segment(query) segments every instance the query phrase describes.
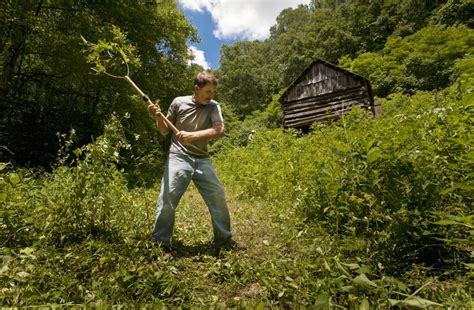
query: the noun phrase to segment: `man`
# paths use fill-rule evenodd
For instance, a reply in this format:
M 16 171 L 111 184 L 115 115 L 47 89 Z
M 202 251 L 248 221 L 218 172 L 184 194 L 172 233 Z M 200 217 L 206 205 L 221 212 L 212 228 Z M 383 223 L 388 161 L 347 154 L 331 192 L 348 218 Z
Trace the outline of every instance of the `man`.
M 252 129 L 248 136 L 248 140 L 250 141 L 253 140 L 254 135 L 256 131 L 253 129 Z
M 168 160 L 166 164 L 161 184 L 161 188 L 157 206 L 157 212 L 152 235 L 155 241 L 159 243 L 165 250 L 169 249 L 175 218 L 175 211 L 182 196 L 192 179 L 207 205 L 211 215 L 214 238 L 214 247 L 218 249 L 223 247 L 228 248 L 233 248 L 237 245 L 232 239 L 230 217 L 223 188 L 210 161 L 207 145 L 209 140 L 220 138 L 224 136 L 224 122 L 218 103 L 212 99 L 217 88 L 218 80 L 212 73 L 204 71 L 197 74 L 194 83 L 194 94 L 190 96 L 184 96 L 175 98 L 168 109 L 167 117 L 179 131 L 177 134 L 173 133 Z M 160 108 L 151 103 L 147 108 L 157 121 L 160 133 L 165 136 L 169 134 L 170 130 L 165 122 L 158 115 Z

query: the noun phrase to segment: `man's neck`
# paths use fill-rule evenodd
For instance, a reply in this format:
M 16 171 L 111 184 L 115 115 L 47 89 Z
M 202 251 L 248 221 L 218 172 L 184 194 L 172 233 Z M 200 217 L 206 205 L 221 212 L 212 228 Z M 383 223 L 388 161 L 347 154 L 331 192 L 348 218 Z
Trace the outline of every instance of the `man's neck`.
M 199 102 L 196 98 L 196 96 L 194 95 L 192 95 L 192 101 L 196 104 L 202 105 L 206 105 L 206 103 Z

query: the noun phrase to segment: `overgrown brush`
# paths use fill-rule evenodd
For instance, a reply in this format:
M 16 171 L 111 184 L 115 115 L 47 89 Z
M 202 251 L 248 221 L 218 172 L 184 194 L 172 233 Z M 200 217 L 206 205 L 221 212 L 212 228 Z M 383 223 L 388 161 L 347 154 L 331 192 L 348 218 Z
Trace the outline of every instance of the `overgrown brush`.
M 43 199 L 41 205 L 37 207 L 35 214 L 37 224 L 41 222 L 41 227 L 38 227 L 53 244 L 57 244 L 80 241 L 90 236 L 100 235 L 110 237 L 116 237 L 120 232 L 120 225 L 117 221 L 115 208 L 124 203 L 127 193 L 126 182 L 122 174 L 116 167 L 119 160 L 120 149 L 129 147 L 124 137 L 119 118 L 114 115 L 111 120 L 105 127 L 104 134 L 93 143 L 81 148 L 74 150 L 74 158 L 63 158 L 60 165 L 52 174 L 45 177 L 41 191 Z M 68 165 L 63 164 L 69 161 Z
M 426 268 L 425 273 L 440 279 L 466 279 L 472 272 L 473 234 L 473 183 L 472 130 L 473 122 L 472 87 L 464 83 L 462 87 L 458 84 L 444 91 L 429 93 L 421 92 L 411 96 L 396 94 L 383 101 L 384 114 L 373 119 L 365 110 L 356 109 L 349 115 L 332 124 L 315 125 L 311 133 L 298 139 L 295 132 L 276 130 L 261 132 L 245 147 L 230 149 L 220 155 L 217 165 L 225 184 L 239 188 L 242 196 L 266 201 L 284 208 L 296 208 L 309 226 L 321 226 L 338 241 L 341 255 L 357 256 L 373 270 L 379 270 L 372 275 L 378 277 L 390 276 L 402 279 L 418 272 L 420 268 Z
M 292 308 L 298 305 L 309 308 L 426 307 L 441 305 L 453 308 L 472 305 L 472 291 L 467 284 L 472 276 L 472 165 L 472 77 L 461 73 L 462 79 L 451 88 L 437 93 L 419 93 L 413 96 L 395 95 L 383 102 L 384 114 L 376 118 L 359 109 L 335 123 L 315 126 L 310 134 L 303 136 L 296 131 L 258 130 L 253 139 L 239 145 L 222 143 L 219 147 L 222 153 L 214 160 L 229 194 L 237 236 L 249 241 L 249 249 L 243 253 L 231 252 L 218 257 L 207 255 L 204 242 L 209 239 L 210 225 L 208 215 L 197 191 L 191 187 L 191 192 L 179 209 L 181 219 L 176 228 L 178 256 L 168 261 L 149 240 L 157 188 L 151 193 L 145 189 L 128 189 L 120 165 L 121 155 L 129 146 L 123 134 L 120 118 L 113 116 L 103 135 L 92 144 L 79 149 L 64 150 L 67 155 L 51 174 L 37 174 L 2 164 L 0 226 L 2 264 L 0 275 L 2 306 L 23 306 L 47 304 L 125 305 L 135 307 L 146 304 L 175 307 L 251 307 Z M 72 148 L 74 138 L 66 137 L 65 148 Z M 239 140 L 246 137 L 237 129 Z
M 165 267 L 151 264 L 154 258 L 161 255 L 160 250 L 151 246 L 150 228 L 152 217 L 148 207 L 153 208 L 154 197 L 149 199 L 143 189 L 128 190 L 124 173 L 117 166 L 121 159 L 120 154 L 130 146 L 124 136 L 122 124 L 123 118 L 113 115 L 101 136 L 92 144 L 73 150 L 69 149 L 74 143 L 74 132 L 68 137 L 63 135 L 64 147 L 59 164 L 52 173 L 34 173 L 30 171 L 14 169 L 9 164 L 2 164 L 0 225 L 2 267 L 0 273 L 2 305 L 35 305 L 47 303 L 67 304 L 97 302 L 125 304 L 144 301 L 157 303 L 175 293 L 179 285 L 172 277 L 172 272 Z

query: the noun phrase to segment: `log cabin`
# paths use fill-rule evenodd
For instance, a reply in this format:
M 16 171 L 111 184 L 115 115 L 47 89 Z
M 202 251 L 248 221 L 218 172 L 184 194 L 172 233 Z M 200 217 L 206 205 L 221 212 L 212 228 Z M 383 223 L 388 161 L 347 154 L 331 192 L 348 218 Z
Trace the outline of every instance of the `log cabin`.
M 320 59 L 315 59 L 284 92 L 280 98 L 280 103 L 282 107 L 284 115 L 284 128 L 296 128 L 307 131 L 313 122 L 325 122 L 336 119 L 349 112 L 353 106 L 359 106 L 367 109 L 375 115 L 379 113 L 380 109 L 380 105 L 374 103 L 372 91 L 369 80 L 359 75 Z

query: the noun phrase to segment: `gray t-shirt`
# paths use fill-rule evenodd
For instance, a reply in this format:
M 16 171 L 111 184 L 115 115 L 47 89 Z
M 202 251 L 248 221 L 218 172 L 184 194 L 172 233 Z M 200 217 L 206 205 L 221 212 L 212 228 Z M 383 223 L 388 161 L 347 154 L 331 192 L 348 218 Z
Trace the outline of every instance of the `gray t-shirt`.
M 216 101 L 212 100 L 207 104 L 205 105 L 194 103 L 191 96 L 183 96 L 181 97 L 176 97 L 171 104 L 167 113 L 167 117 L 175 126 L 179 130 L 191 132 L 212 128 L 213 123 L 223 123 L 223 119 L 219 105 Z M 190 144 L 184 144 L 179 141 L 173 132 L 172 139 L 172 143 L 170 149 L 170 153 L 186 154 L 202 158 L 209 157 L 209 154 L 207 148 L 208 141 L 194 141 Z

